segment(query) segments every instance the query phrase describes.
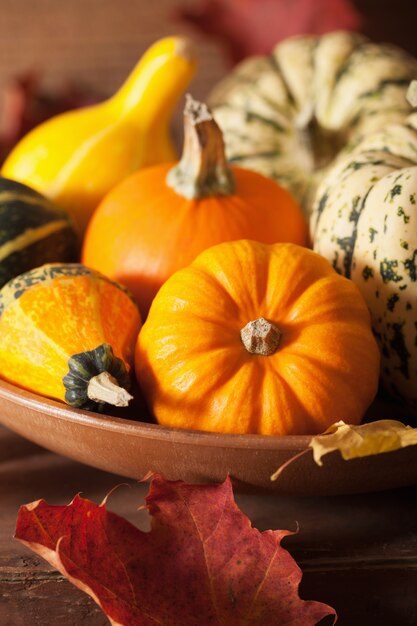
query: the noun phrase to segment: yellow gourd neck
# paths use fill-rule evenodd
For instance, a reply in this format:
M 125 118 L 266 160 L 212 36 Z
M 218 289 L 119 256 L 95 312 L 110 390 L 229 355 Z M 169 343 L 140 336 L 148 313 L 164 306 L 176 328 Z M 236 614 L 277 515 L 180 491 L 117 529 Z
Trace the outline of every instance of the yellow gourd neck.
M 178 100 L 194 74 L 196 67 L 196 59 L 192 43 L 184 37 L 174 36 L 160 40 L 150 47 L 140 60 L 118 92 L 109 100 L 109 104 L 117 109 L 123 117 L 131 115 L 140 126 L 148 131 L 156 124 L 160 124 L 169 119 Z

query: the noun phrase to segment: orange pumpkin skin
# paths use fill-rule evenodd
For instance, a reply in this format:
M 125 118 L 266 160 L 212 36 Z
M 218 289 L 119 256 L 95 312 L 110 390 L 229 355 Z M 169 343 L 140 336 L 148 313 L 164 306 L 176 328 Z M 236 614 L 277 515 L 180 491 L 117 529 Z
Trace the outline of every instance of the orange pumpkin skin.
M 150 407 L 160 424 L 176 427 L 228 433 L 255 433 L 267 435 L 318 434 L 340 419 L 352 424 L 359 423 L 377 391 L 380 356 L 371 328 L 369 313 L 360 293 L 353 283 L 337 274 L 326 260 L 310 250 L 291 244 L 267 245 L 251 241 L 237 241 L 216 246 L 202 253 L 191 265 L 172 276 L 157 294 L 136 345 L 135 362 L 137 377 Z M 274 324 L 282 333 L 277 350 L 269 356 L 248 353 L 242 342 L 240 332 L 248 322 L 262 317 Z
M 226 241 L 249 238 L 268 243 L 283 242 L 287 241 L 303 245 L 307 244 L 307 229 L 305 220 L 299 207 L 288 192 L 266 177 L 237 167 L 232 167 L 236 183 L 236 192 L 228 196 L 217 196 L 198 199 L 188 199 L 178 194 L 164 183 L 172 164 L 143 169 L 129 177 L 107 195 L 94 214 L 85 237 L 82 257 L 83 263 L 126 285 L 138 301 L 142 314 L 146 315 L 152 300 L 160 287 L 174 272 L 192 262 L 197 255 L 208 247 Z
M 67 402 L 64 378 L 69 372 L 69 361 L 74 355 L 81 356 L 102 346 L 110 346 L 116 360 L 120 359 L 125 377 L 133 367 L 135 341 L 141 325 L 138 308 L 125 289 L 96 272 L 79 264 L 50 264 L 25 273 L 6 284 L 0 292 L 0 373 L 1 377 L 28 390 L 78 406 L 85 406 L 85 403 Z M 86 408 L 93 408 L 88 400 Z M 78 365 L 83 366 L 83 358 Z

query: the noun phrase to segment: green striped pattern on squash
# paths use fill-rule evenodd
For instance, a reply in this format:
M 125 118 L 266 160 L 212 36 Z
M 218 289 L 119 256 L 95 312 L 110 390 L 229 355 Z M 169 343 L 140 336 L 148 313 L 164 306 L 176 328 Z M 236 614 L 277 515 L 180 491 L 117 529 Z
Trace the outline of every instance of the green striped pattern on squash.
M 372 313 L 374 330 L 382 352 L 382 377 L 390 391 L 405 398 L 417 410 L 417 165 L 392 172 L 377 182 L 369 192 L 366 205 L 362 213 L 352 260 L 351 271 L 352 278 L 360 289 Z
M 327 172 L 327 167 L 345 145 L 369 133 L 385 128 L 388 123 L 403 123 L 411 109 L 405 98 L 409 81 L 417 75 L 417 61 L 397 47 L 371 43 L 359 34 L 339 31 L 320 36 L 297 36 L 283 41 L 277 45 L 270 57 L 253 57 L 244 61 L 214 89 L 210 99 L 214 115 L 224 134 L 227 156 L 230 161 L 269 176 L 290 190 L 310 213 L 317 186 Z
M 310 222 L 314 249 L 327 258 L 338 272 L 352 279 L 359 288 L 370 309 L 374 331 L 381 350 L 381 377 L 389 390 L 417 410 L 417 141 L 417 116 L 411 115 L 404 124 L 391 125 L 358 141 L 329 171 L 319 187 Z
M 317 196 L 315 206 L 311 218 L 311 229 L 314 234 L 314 249 L 329 260 L 337 272 L 350 278 L 352 257 L 360 222 L 361 213 L 367 207 L 369 193 L 374 184 L 385 176 L 400 169 L 414 164 L 406 158 L 379 151 L 367 151 L 340 162 L 329 174 L 324 180 Z
M 42 195 L 23 184 L 4 178 L 0 178 L 0 288 L 12 278 L 37 266 L 52 262 L 70 262 L 76 260 L 76 237 L 68 214 L 55 206 Z

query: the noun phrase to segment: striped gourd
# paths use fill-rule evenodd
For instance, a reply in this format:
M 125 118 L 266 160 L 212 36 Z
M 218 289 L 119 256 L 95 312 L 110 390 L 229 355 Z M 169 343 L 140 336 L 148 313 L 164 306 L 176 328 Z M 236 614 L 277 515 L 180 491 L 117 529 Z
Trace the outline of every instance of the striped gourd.
M 417 187 L 417 166 L 392 171 L 374 184 L 368 194 L 360 220 L 352 258 L 351 277 L 359 287 L 372 313 L 375 334 L 382 350 L 382 376 L 391 392 L 408 399 L 417 410 Z
M 285 40 L 276 46 L 270 57 L 252 57 L 242 63 L 214 89 L 210 100 L 216 118 L 223 131 L 229 160 L 273 178 L 291 190 L 309 213 L 317 185 L 343 146 L 369 133 L 384 128 L 389 123 L 402 123 L 411 111 L 405 95 L 410 80 L 417 75 L 417 61 L 399 49 L 392 46 L 371 43 L 358 34 L 339 31 L 320 36 L 298 36 Z
M 138 309 L 129 292 L 121 285 L 112 281 L 98 272 L 76 263 L 56 263 L 41 266 L 12 279 L 0 291 L 0 376 L 10 382 L 36 393 L 63 401 L 74 407 L 101 411 L 106 403 L 126 407 L 131 397 L 127 390 L 130 385 L 129 372 L 133 365 L 134 347 L 141 323 Z
M 338 272 L 352 279 L 360 289 L 371 311 L 374 331 L 380 346 L 382 355 L 381 375 L 386 387 L 417 409 L 417 161 L 417 119 L 414 113 L 402 124 L 390 124 L 384 129 L 366 136 L 341 158 L 326 175 L 319 186 L 310 221 L 314 249 L 327 258 Z
M 0 178 L 0 287 L 14 277 L 37 266 L 51 262 L 69 262 L 75 260 L 76 250 L 76 237 L 69 217 L 66 212 L 58 208 L 40 194 L 23 184 L 4 178 Z

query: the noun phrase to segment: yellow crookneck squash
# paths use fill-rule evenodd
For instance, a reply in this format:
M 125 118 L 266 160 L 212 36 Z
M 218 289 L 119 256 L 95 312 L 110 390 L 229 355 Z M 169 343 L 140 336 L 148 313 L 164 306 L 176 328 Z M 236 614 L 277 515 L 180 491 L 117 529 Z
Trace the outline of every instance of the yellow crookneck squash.
M 3 165 L 2 175 L 27 184 L 45 195 L 70 213 L 81 237 L 93 211 L 105 194 L 125 177 L 138 168 L 174 159 L 176 155 L 171 139 L 169 126 L 175 105 L 194 74 L 196 64 L 194 52 L 190 42 L 183 37 L 168 37 L 157 42 L 146 52 L 124 84 L 114 96 L 100 104 L 64 113 L 45 122 L 26 135 L 13 150 Z
M 141 325 L 139 312 L 129 293 L 121 286 L 111 281 L 102 275 L 79 264 L 50 264 L 34 269 L 11 280 L 0 290 L 0 377 L 33 392 L 63 401 L 73 406 L 93 410 L 101 410 L 105 403 L 126 407 L 131 397 L 127 390 L 130 385 L 129 373 L 132 367 L 135 342 Z
M 354 424 L 360 422 L 377 389 L 379 369 L 379 352 L 371 330 L 369 312 L 356 286 L 350 281 L 338 275 L 326 260 L 308 249 L 292 244 L 269 245 L 244 240 L 217 245 L 204 252 L 189 266 L 173 275 L 163 286 L 155 298 L 148 317 L 140 333 L 135 353 L 136 373 L 150 407 L 160 424 L 182 428 L 229 433 L 255 433 L 267 435 L 313 434 L 322 432 L 335 421 L 342 420 Z

